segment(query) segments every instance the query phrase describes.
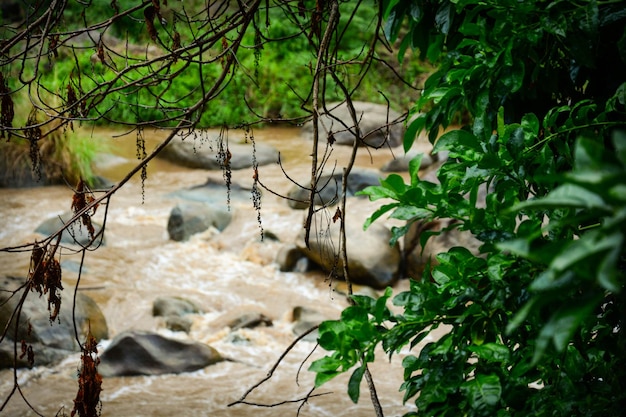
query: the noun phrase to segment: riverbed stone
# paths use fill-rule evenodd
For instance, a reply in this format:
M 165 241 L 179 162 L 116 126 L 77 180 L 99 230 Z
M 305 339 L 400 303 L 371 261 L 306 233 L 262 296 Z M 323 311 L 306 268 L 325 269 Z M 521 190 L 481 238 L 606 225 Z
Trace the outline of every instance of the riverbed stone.
M 233 332 L 243 328 L 253 328 L 261 326 L 268 327 L 273 325 L 272 319 L 262 313 L 258 312 L 248 312 L 250 313 L 245 313 L 240 316 L 229 322 L 228 326 L 231 330 Z
M 298 272 L 302 273 L 308 271 L 309 267 L 309 261 L 305 254 L 294 242 L 290 244 L 282 245 L 277 252 L 275 261 L 278 267 L 281 272 Z
M 87 228 L 79 218 L 71 224 L 68 228 L 63 231 L 61 239 L 61 243 L 85 246 L 89 245 L 91 241 Z M 72 212 L 66 212 L 58 216 L 52 217 L 42 222 L 34 231 L 45 236 L 49 236 L 56 232 L 62 227 L 68 223 L 74 215 Z M 92 246 L 105 246 L 104 231 L 101 237 L 97 237 Z M 102 227 L 98 222 L 92 220 L 92 224 L 94 228 L 94 235 L 101 233 Z
M 185 315 L 201 313 L 201 311 L 196 305 L 196 304 L 186 298 L 174 296 L 162 296 L 155 299 L 153 303 L 153 316 L 160 316 L 164 317 L 173 316 L 181 317 Z
M 318 182 L 318 192 L 315 197 L 315 205 L 332 205 L 336 204 L 340 201 L 342 188 L 343 174 L 339 172 L 329 174 L 323 174 Z M 346 192 L 348 197 L 354 196 L 358 192 L 369 186 L 380 184 L 381 172 L 375 169 L 359 168 L 354 168 L 348 177 Z M 307 209 L 310 196 L 309 191 L 298 186 L 294 186 L 288 193 L 288 204 L 291 208 L 298 209 Z
M 387 146 L 396 147 L 402 143 L 404 131 L 401 114 L 387 107 L 386 105 L 360 101 L 353 101 L 360 130 L 366 144 L 375 147 Z M 326 107 L 330 114 L 322 113 L 319 120 L 333 136 L 336 144 L 343 145 L 352 145 L 355 140 L 355 136 L 350 130 L 354 131 L 354 123 L 346 103 L 328 103 Z M 303 134 L 311 138 L 313 134 L 313 122 L 308 122 L 303 127 Z M 392 124 L 395 120 L 399 123 Z M 320 129 L 325 134 L 326 130 Z
M 221 170 L 227 160 L 230 168 L 236 170 L 250 167 L 255 164 L 260 166 L 278 162 L 278 151 L 272 146 L 261 143 L 255 143 L 253 148 L 252 142 L 244 143 L 236 143 L 231 141 L 228 145 L 228 153 L 225 142 L 221 147 L 217 134 L 213 136 L 206 132 L 200 132 L 189 135 L 178 135 L 159 153 L 159 157 L 181 166 L 189 168 L 196 168 L 210 170 Z
M 331 319 L 315 309 L 304 306 L 297 306 L 293 308 L 292 313 L 293 324 L 292 331 L 296 336 L 300 336 L 315 326 L 318 326 L 323 321 Z M 303 340 L 311 342 L 315 342 L 319 334 L 317 329 L 303 337 Z
M 73 288 L 68 288 L 61 292 L 62 303 L 59 315 L 54 322 L 50 322 L 50 314 L 48 307 L 47 295 L 40 295 L 34 292 L 29 292 L 24 302 L 20 316 L 20 323 L 17 336 L 18 344 L 18 352 L 20 352 L 19 342 L 23 340 L 32 347 L 35 354 L 34 366 L 48 365 L 57 362 L 73 352 L 81 351 L 77 341 L 76 342 L 72 316 Z M 76 296 L 76 307 L 75 311 L 76 323 L 80 341 L 84 342 L 89 331 L 97 340 L 108 339 L 108 328 L 106 320 L 98 305 L 87 295 L 80 292 Z M 0 292 L 0 328 L 4 329 L 16 308 L 20 298 L 19 294 L 10 298 L 10 292 Z M 0 344 L 0 368 L 13 367 L 13 354 L 14 324 L 11 324 L 7 339 Z M 18 278 L 8 277 L 0 280 L 0 288 L 7 290 L 17 289 L 26 280 Z M 18 367 L 25 367 L 30 366 L 26 357 L 18 359 Z
M 212 205 L 217 205 L 226 210 L 232 209 L 232 204 L 237 203 L 244 202 L 248 204 L 251 198 L 251 190 L 233 182 L 228 187 L 223 180 L 216 180 L 209 178 L 206 183 L 188 188 L 178 190 L 168 194 L 168 197 L 172 198 L 181 199 L 187 201 L 204 203 Z
M 117 335 L 99 357 L 101 361 L 98 370 L 103 377 L 172 374 L 195 371 L 223 360 L 220 354 L 210 346 L 196 341 L 168 338 L 157 333 L 142 331 L 129 331 Z
M 396 154 L 395 158 L 387 162 L 380 170 L 384 172 L 404 172 L 409 171 L 409 162 L 421 154 L 422 156 L 420 166 L 420 170 L 430 167 L 436 160 L 433 156 L 418 149 L 412 149 L 405 153 L 402 151 Z
M 178 241 L 186 241 L 193 235 L 204 231 L 212 227 L 220 231 L 224 230 L 230 223 L 232 219 L 232 212 L 225 205 L 185 202 L 177 205 L 171 210 L 167 226 L 168 234 L 171 240 Z
M 348 262 L 348 269 L 351 281 L 356 284 L 366 285 L 376 289 L 382 289 L 395 283 L 399 276 L 401 256 L 399 245 L 389 246 L 391 232 L 387 227 L 379 223 L 372 224 L 367 230 L 363 230 L 364 219 L 360 216 L 358 211 L 351 211 L 350 206 L 354 207 L 360 201 L 350 198 L 346 211 L 346 239 L 349 243 L 347 248 Z M 317 226 L 316 230 L 312 230 L 307 249 L 304 240 L 304 230 L 299 236 L 295 244 L 314 262 L 322 267 L 326 271 L 338 277 L 343 277 L 343 262 L 337 252 L 339 244 L 340 221 L 334 222 L 328 220 L 328 213 L 319 210 L 314 216 L 312 224 Z

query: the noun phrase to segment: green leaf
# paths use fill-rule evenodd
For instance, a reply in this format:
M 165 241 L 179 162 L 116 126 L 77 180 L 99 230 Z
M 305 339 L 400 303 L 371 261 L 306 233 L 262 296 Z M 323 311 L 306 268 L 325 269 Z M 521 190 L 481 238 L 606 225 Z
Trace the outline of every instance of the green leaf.
M 384 205 L 377 209 L 365 222 L 362 229 L 366 230 L 368 229 L 370 225 L 384 214 L 400 205 L 399 203 L 393 203 L 385 205 Z
M 522 306 L 508 323 L 506 329 L 506 334 L 511 335 L 526 319 L 531 312 L 535 308 L 538 303 L 539 299 L 536 297 L 531 299 Z
M 413 220 L 426 218 L 433 215 L 431 210 L 421 208 L 413 206 L 400 206 L 390 215 L 390 219 L 391 218 L 402 220 Z
M 435 16 L 435 23 L 440 32 L 447 36 L 450 29 L 453 14 L 452 13 L 452 9 L 450 3 L 442 3 L 440 7 Z
M 585 260 L 599 253 L 608 251 L 616 247 L 621 247 L 623 236 L 620 232 L 607 236 L 596 229 L 585 234 L 579 239 L 571 242 L 562 252 L 555 256 L 550 266 L 553 269 L 557 271 L 563 271 L 577 263 Z
M 397 194 L 392 192 L 388 189 L 384 187 L 380 186 L 369 186 L 359 191 L 355 195 L 365 195 L 369 197 L 370 201 L 373 201 L 384 198 L 392 198 L 397 197 Z
M 603 297 L 603 294 L 591 294 L 585 298 L 571 301 L 557 310 L 543 327 L 537 339 L 535 352 L 532 364 L 536 365 L 542 357 L 549 342 L 552 341 L 557 351 L 561 352 L 565 349 L 581 322 L 587 318 L 594 310 Z
M 477 354 L 479 358 L 484 360 L 488 362 L 506 362 L 509 360 L 510 354 L 509 348 L 503 345 L 495 343 L 485 343 L 479 346 L 475 345 L 468 346 L 468 350 Z
M 478 139 L 471 133 L 464 130 L 453 130 L 444 134 L 439 138 L 434 147 L 432 152 L 435 153 L 439 152 L 443 150 L 448 150 L 456 155 L 460 153 L 463 150 L 471 150 L 479 152 L 483 152 Z
M 405 16 L 405 9 L 402 4 L 398 4 L 398 1 L 391 1 L 385 12 L 386 16 L 387 16 L 385 25 L 384 26 L 384 33 L 387 38 L 390 42 L 394 42 L 397 38 L 403 23 Z
M 617 268 L 622 249 L 624 235 L 620 233 L 616 233 L 619 238 L 619 243 L 608 252 L 599 266 L 597 279 L 599 284 L 608 291 L 616 292 L 614 293 L 620 292 L 621 288 L 619 279 L 620 275 Z
M 424 129 L 427 121 L 427 114 L 419 114 L 408 126 L 404 135 L 403 146 L 405 152 L 408 152 L 412 146 L 415 140 L 417 135 Z
M 411 181 L 411 187 L 416 187 L 420 181 L 419 174 L 420 165 L 424 155 L 420 153 L 414 158 L 409 161 L 409 173 Z
M 386 306 L 387 301 L 391 297 L 392 293 L 392 287 L 387 287 L 383 296 L 379 297 L 376 301 L 375 308 L 373 312 L 374 317 L 377 324 L 381 324 L 389 315 L 389 311 Z
M 365 369 L 365 365 L 363 365 L 356 369 L 351 376 L 348 385 L 348 394 L 353 403 L 357 404 L 360 394 L 360 386 L 364 373 Z
M 537 137 L 539 133 L 540 125 L 539 121 L 537 117 L 534 113 L 528 113 L 523 116 L 521 123 L 521 125 L 525 133 L 535 138 Z
M 505 129 L 504 139 L 507 150 L 511 153 L 514 157 L 522 152 L 525 146 L 524 132 L 520 125 L 514 124 L 512 125 L 507 125 Z
M 468 398 L 470 406 L 482 414 L 488 410 L 496 406 L 500 400 L 502 393 L 502 388 L 499 377 L 494 374 L 485 375 L 481 374 L 476 374 L 474 379 L 464 382 L 462 388 L 465 392 Z
M 325 349 L 330 351 L 340 349 L 341 346 L 340 335 L 346 331 L 346 327 L 344 323 L 340 321 L 334 320 L 329 320 L 321 323 L 318 330 L 319 334 L 318 341 L 321 347 Z
M 315 381 L 315 387 L 318 388 L 324 384 L 325 383 L 342 373 L 343 372 L 336 371 L 338 372 L 319 372 L 316 374 Z M 310 368 L 309 370 L 314 371 L 314 370 Z
M 562 208 L 570 207 L 573 208 L 597 208 L 608 209 L 607 205 L 599 195 L 581 186 L 567 183 L 550 192 L 546 197 L 524 201 L 515 205 L 509 211 L 518 211 L 524 209 L 539 209 Z
M 403 179 L 400 175 L 396 174 L 391 174 L 385 179 L 381 181 L 381 186 L 386 189 L 390 190 L 395 199 L 399 199 L 400 196 L 405 192 L 407 187 Z

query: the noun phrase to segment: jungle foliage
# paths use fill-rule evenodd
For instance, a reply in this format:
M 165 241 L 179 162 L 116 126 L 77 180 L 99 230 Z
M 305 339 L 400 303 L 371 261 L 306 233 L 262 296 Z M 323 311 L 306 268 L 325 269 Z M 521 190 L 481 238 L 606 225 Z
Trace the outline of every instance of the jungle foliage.
M 439 70 L 427 78 L 424 93 L 413 109 L 404 144 L 409 150 L 417 132 L 426 131 L 437 152 L 447 152 L 450 156 L 437 172 L 438 183 L 423 181 L 418 176 L 420 159 L 412 160 L 410 184 L 394 174 L 362 192 L 372 200 L 391 200 L 372 215 L 364 227 L 386 214 L 407 224 L 394 229 L 393 242 L 401 238 L 412 224 L 440 218 L 454 218 L 453 227 L 470 232 L 483 242 L 478 255 L 458 246 L 440 254 L 422 277 L 412 277 L 410 290 L 393 296 L 390 288 L 378 299 L 355 295 L 339 321 L 325 321 L 320 327 L 319 344 L 330 353 L 312 364 L 318 386 L 340 373 L 352 371 L 347 392 L 356 403 L 366 365 L 375 360 L 375 351 L 380 345 L 389 356 L 412 350 L 403 360 L 404 374 L 399 387 L 410 406 L 406 416 L 594 416 L 621 415 L 626 404 L 626 250 L 626 7 L 623 2 L 544 0 L 515 1 L 451 0 L 421 1 L 389 0 L 383 2 L 388 40 L 401 39 L 399 57 L 406 48 L 416 48 L 422 57 L 439 63 Z M 468 124 L 440 135 L 458 113 L 467 110 L 472 117 Z M 437 329 L 444 335 L 415 352 L 414 348 Z M 427 245 L 431 232 L 421 235 L 421 245 Z

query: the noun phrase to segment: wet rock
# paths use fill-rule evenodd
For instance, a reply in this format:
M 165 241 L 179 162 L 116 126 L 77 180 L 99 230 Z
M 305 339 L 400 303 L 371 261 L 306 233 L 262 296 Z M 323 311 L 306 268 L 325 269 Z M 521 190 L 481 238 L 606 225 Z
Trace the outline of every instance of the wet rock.
M 164 297 L 158 297 L 153 303 L 153 316 L 158 317 L 156 316 L 164 317 L 164 323 L 166 328 L 172 331 L 179 331 L 187 333 L 190 331 L 193 323 L 192 319 L 186 316 L 190 314 L 196 314 L 201 313 L 200 309 L 191 301 L 181 297 L 174 297 L 166 296 Z
M 201 312 L 199 308 L 191 301 L 181 297 L 166 296 L 162 297 L 158 297 L 153 303 L 153 316 L 173 317 L 181 317 L 188 314 L 196 314 Z
M 284 245 L 278 250 L 275 261 L 278 267 L 281 272 L 300 272 L 300 273 L 308 271 L 310 266 L 305 253 L 293 243 L 288 245 Z
M 69 354 L 81 350 L 76 340 L 72 316 L 73 287 L 62 291 L 62 303 L 58 319 L 51 323 L 46 294 L 40 297 L 38 293 L 29 292 L 22 308 L 17 337 L 18 343 L 23 340 L 32 347 L 35 354 L 35 366 L 47 365 L 57 362 Z M 108 339 L 108 329 L 106 321 L 102 312 L 95 302 L 88 296 L 79 292 L 76 296 L 76 323 L 80 341 L 84 341 L 89 330 L 97 340 Z M 10 297 L 10 292 L 0 292 L 0 328 L 4 329 L 16 308 L 19 300 L 19 296 Z M 0 368 L 13 367 L 13 352 L 14 322 L 9 326 L 8 339 L 0 343 Z M 14 278 L 4 278 L 0 284 L 0 288 L 10 290 L 18 288 L 26 280 Z M 18 367 L 29 366 L 25 357 L 18 360 Z
M 353 103 L 362 137 L 365 137 L 365 143 L 372 146 L 379 147 L 386 143 L 387 125 L 402 117 L 400 113 L 390 109 L 385 105 L 368 102 L 354 101 Z M 353 145 L 355 138 L 354 134 L 349 131 L 354 131 L 354 122 L 349 112 L 347 104 L 329 103 L 327 107 L 332 117 L 327 114 L 322 114 L 319 121 L 332 133 L 336 143 L 342 145 Z M 387 146 L 396 147 L 402 143 L 404 128 L 402 122 L 388 126 L 389 136 Z M 304 135 L 312 137 L 313 132 L 313 124 L 309 122 L 303 126 Z M 339 123 L 336 119 L 342 120 Z
M 231 321 L 228 325 L 233 332 L 240 329 L 245 328 L 253 328 L 261 326 L 272 326 L 273 324 L 272 320 L 268 317 L 261 313 L 247 313 Z
M 195 202 L 205 203 L 213 205 L 223 205 L 224 210 L 233 209 L 228 203 L 243 202 L 249 204 L 251 196 L 251 190 L 241 187 L 239 184 L 233 183 L 228 187 L 224 181 L 217 181 L 209 178 L 206 183 L 201 185 L 186 189 L 182 189 L 169 194 L 169 197 Z
M 384 172 L 405 172 L 409 170 L 409 162 L 417 156 L 421 154 L 422 156 L 420 167 L 420 169 L 425 169 L 431 166 L 435 162 L 436 158 L 427 153 L 425 153 L 417 149 L 412 149 L 405 153 L 402 151 L 401 153 L 397 153 L 395 158 L 387 162 L 381 169 Z
M 292 330 L 292 331 L 296 336 L 300 336 L 315 326 L 318 326 L 321 322 L 330 319 L 318 311 L 311 308 L 300 306 L 296 306 L 292 311 L 292 315 L 294 324 Z M 314 342 L 316 341 L 319 334 L 317 329 L 304 337 L 303 340 Z
M 357 215 L 347 208 L 346 223 L 346 241 L 352 243 L 347 246 L 348 265 L 351 281 L 356 284 L 366 285 L 377 289 L 381 289 L 394 284 L 399 277 L 401 256 L 398 244 L 392 247 L 388 245 L 392 233 L 388 228 L 379 223 L 374 223 L 364 232 L 363 227 L 364 219 Z M 328 214 L 321 211 L 315 214 L 312 224 L 321 225 L 311 235 L 308 249 L 304 242 L 304 230 L 300 235 L 296 243 L 299 248 L 314 262 L 319 265 L 327 272 L 332 272 L 339 277 L 343 276 L 343 263 L 337 252 L 339 245 L 339 231 L 340 222 L 328 222 Z M 350 199 L 350 206 L 354 206 L 359 200 Z
M 79 218 L 71 224 L 62 234 L 61 242 L 67 244 L 76 244 L 82 246 L 87 246 L 92 241 L 87 228 Z M 49 236 L 58 231 L 61 227 L 69 222 L 74 214 L 71 212 L 66 212 L 61 215 L 50 218 L 41 223 L 34 231 L 45 236 Z M 92 246 L 100 245 L 101 246 L 105 245 L 104 235 L 101 235 L 101 237 L 97 237 Z M 96 237 L 101 231 L 102 227 L 99 223 L 92 221 Z
M 191 341 L 167 338 L 156 333 L 135 331 L 121 333 L 113 339 L 108 347 L 100 355 L 101 362 L 98 370 L 103 377 L 143 375 L 156 375 L 189 372 L 200 369 L 223 360 L 221 356 L 214 348 L 202 343 Z
M 283 245 L 282 243 L 264 237 L 262 241 L 260 238 L 254 238 L 247 242 L 240 253 L 241 259 L 247 261 L 261 265 L 269 265 L 275 262 L 276 254 Z
M 323 175 L 318 182 L 318 192 L 315 197 L 315 205 L 333 205 L 338 203 L 341 197 L 342 183 L 342 173 L 331 174 Z M 380 184 L 381 173 L 377 170 L 360 168 L 354 168 L 349 175 L 346 191 L 348 197 L 354 196 L 358 192 L 369 186 Z M 309 191 L 295 185 L 288 193 L 289 200 L 287 200 L 290 207 L 296 209 L 307 209 L 310 196 Z
M 222 205 L 218 205 L 197 203 L 180 203 L 171 210 L 167 226 L 168 234 L 171 240 L 178 241 L 185 241 L 195 234 L 200 233 L 213 227 L 220 231 L 224 230 L 230 223 L 232 219 L 232 212 Z
M 172 141 L 158 156 L 178 165 L 190 168 L 197 168 L 211 170 L 221 170 L 227 157 L 225 147 L 221 149 L 217 136 L 209 137 L 210 133 L 202 132 L 185 137 L 177 136 Z M 251 167 L 256 162 L 259 166 L 278 162 L 278 151 L 271 146 L 260 143 L 256 143 L 253 150 L 253 143 L 234 143 L 228 143 L 228 150 L 230 154 L 229 162 L 230 168 L 234 170 Z
M 165 318 L 165 327 L 169 330 L 176 332 L 180 332 L 189 333 L 193 324 L 193 320 L 191 318 L 184 316 L 181 317 L 177 316 L 169 316 Z

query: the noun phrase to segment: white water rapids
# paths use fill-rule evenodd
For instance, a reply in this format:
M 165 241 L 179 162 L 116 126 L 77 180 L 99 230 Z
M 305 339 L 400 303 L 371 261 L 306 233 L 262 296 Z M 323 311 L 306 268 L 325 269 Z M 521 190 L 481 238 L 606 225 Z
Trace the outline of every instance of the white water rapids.
M 224 356 L 236 360 L 222 362 L 191 373 L 145 377 L 104 378 L 102 396 L 102 416 L 296 416 L 300 402 L 294 402 L 271 408 L 242 405 L 227 407 L 267 373 L 294 337 L 291 313 L 296 305 L 312 308 L 331 318 L 337 318 L 346 304 L 345 299 L 321 273 L 284 273 L 268 260 L 268 253 L 274 255 L 277 243 L 258 243 L 259 229 L 251 202 L 232 202 L 236 213 L 233 222 L 240 235 L 228 236 L 197 236 L 186 242 L 169 241 L 166 229 L 169 212 L 177 203 L 166 195 L 176 190 L 205 183 L 208 176 L 220 179 L 222 173 L 180 168 L 158 159 L 150 164 L 143 203 L 140 179 L 135 178 L 110 200 L 105 246 L 87 254 L 80 288 L 98 303 L 107 320 L 111 337 L 125 330 L 133 329 L 158 331 L 173 337 L 188 337 L 211 345 Z M 72 190 L 63 186 L 0 190 L 0 247 L 18 245 L 42 237 L 32 232 L 43 220 L 70 210 Z M 22 390 L 29 402 L 42 414 L 53 417 L 62 407 L 69 416 L 77 389 L 77 371 L 80 361 L 77 353 L 54 367 L 18 371 Z M 252 393 L 246 401 L 268 404 L 303 398 L 312 387 L 314 375 L 306 370 L 312 361 L 324 354 L 320 348 L 307 360 L 316 343 L 303 341 L 285 358 L 272 378 Z M 368 416 L 374 413 L 365 381 L 362 386 L 360 404 L 352 404 L 346 393 L 349 374 L 330 382 L 313 393 L 330 393 L 312 398 L 300 408 L 300 416 Z M 256 139 L 280 149 L 285 171 L 293 178 L 305 179 L 310 171 L 310 143 L 299 136 L 296 129 L 271 128 L 255 132 Z M 402 378 L 401 353 L 389 361 L 381 351 L 371 371 L 386 416 L 399 416 L 410 410 L 410 404 L 404 406 L 399 388 Z M 161 320 L 151 315 L 153 299 L 165 295 L 175 295 L 190 299 L 206 312 L 196 316 L 189 336 L 166 331 Z M 261 215 L 264 229 L 272 232 L 283 242 L 290 242 L 301 229 L 303 212 L 291 210 L 284 201 L 266 191 L 263 196 Z M 226 323 L 246 312 L 260 312 L 273 319 L 273 326 L 238 330 L 250 343 L 232 343 Z M 134 163 L 134 138 L 111 139 L 113 153 L 126 160 L 99 172 L 115 181 Z M 4 254 L 0 255 L 0 274 L 24 276 L 28 272 L 29 254 Z M 284 194 L 292 185 L 277 164 L 259 168 L 261 182 Z M 356 164 L 366 167 L 379 167 L 392 157 L 389 150 L 383 149 L 370 154 L 362 149 Z M 16 392 L 2 415 L 29 416 L 34 414 Z M 12 371 L 0 372 L 0 399 L 4 400 L 12 386 Z M 350 147 L 338 147 L 333 154 L 341 171 L 350 152 Z M 253 181 L 250 169 L 233 173 L 233 180 L 247 186 Z M 77 274 L 67 267 L 63 273 L 65 289 L 75 284 Z M 80 257 L 62 250 L 61 262 L 79 262 Z M 148 143 L 148 151 L 164 133 L 155 133 Z M 394 289 L 397 293 L 408 286 L 404 280 Z M 67 300 L 61 308 L 72 308 Z

